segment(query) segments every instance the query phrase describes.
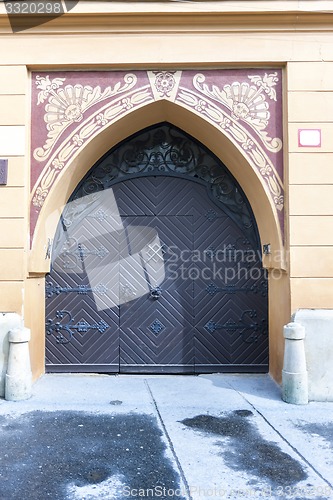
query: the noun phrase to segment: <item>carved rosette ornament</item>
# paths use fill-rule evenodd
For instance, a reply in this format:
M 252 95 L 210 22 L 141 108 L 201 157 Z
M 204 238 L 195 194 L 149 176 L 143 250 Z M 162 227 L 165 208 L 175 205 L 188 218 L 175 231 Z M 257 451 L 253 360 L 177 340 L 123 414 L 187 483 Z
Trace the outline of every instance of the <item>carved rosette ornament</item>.
M 175 72 L 154 72 L 155 75 L 156 73 L 155 86 L 156 88 L 161 97 L 170 97 L 170 93 L 174 88 L 176 84 L 175 77 L 174 79 L 173 73 Z
M 273 201 L 282 225 L 284 200 L 283 196 L 281 122 L 281 73 L 277 70 L 273 72 L 262 70 L 251 71 L 243 69 L 198 72 L 182 71 L 89 72 L 33 74 L 32 133 L 32 169 L 31 223 L 32 235 L 40 211 L 59 173 L 66 167 L 85 144 L 115 121 L 138 108 L 157 100 L 165 99 L 191 110 L 216 127 L 238 147 L 264 182 Z

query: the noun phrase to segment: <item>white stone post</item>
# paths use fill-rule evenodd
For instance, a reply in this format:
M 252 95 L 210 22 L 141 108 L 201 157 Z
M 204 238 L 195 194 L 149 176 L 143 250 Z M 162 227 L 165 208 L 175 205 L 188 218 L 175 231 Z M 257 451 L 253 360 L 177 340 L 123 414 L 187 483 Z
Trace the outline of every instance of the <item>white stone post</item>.
M 23 327 L 23 323 L 22 319 L 18 314 L 14 313 L 0 313 L 0 396 L 2 399 L 5 395 L 5 382 L 8 362 L 9 344 L 8 339 L 9 331 L 14 329 Z
M 31 336 L 29 328 L 23 328 L 12 329 L 9 333 L 9 349 L 8 364 L 5 383 L 5 399 L 11 401 L 25 400 L 31 397 L 32 377 L 30 362 L 29 347 L 28 343 Z
M 295 404 L 308 404 L 308 381 L 306 365 L 305 350 L 304 346 L 305 330 L 304 326 L 298 323 L 293 322 L 284 326 L 285 349 L 284 352 L 284 364 L 282 372 L 282 398 L 285 402 Z

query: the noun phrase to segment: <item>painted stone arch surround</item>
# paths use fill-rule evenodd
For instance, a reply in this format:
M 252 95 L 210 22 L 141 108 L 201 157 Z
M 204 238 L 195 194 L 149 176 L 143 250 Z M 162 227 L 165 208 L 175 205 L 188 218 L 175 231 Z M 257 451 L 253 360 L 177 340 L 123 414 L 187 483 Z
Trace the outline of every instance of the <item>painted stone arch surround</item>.
M 177 126 L 200 141 L 221 159 L 241 185 L 251 204 L 257 221 L 262 243 L 271 243 L 273 249 L 282 255 L 284 208 L 282 135 L 282 99 L 281 70 L 257 68 L 195 71 L 126 71 L 38 72 L 32 74 L 31 189 L 30 223 L 32 250 L 30 265 L 30 272 L 48 272 L 49 261 L 45 260 L 45 246 L 47 239 L 53 237 L 62 209 L 77 184 L 96 161 L 113 146 L 130 135 L 152 124 L 167 121 Z M 283 267 L 283 262 L 265 262 L 266 267 Z

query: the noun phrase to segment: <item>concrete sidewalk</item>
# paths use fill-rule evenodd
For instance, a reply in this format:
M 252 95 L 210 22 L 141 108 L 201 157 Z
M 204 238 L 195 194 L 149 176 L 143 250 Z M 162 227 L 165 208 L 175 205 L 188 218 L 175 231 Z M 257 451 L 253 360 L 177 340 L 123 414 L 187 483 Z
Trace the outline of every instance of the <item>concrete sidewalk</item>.
M 117 500 L 126 498 L 183 499 L 195 500 L 261 498 L 326 499 L 333 498 L 333 403 L 311 403 L 305 406 L 289 405 L 281 401 L 280 388 L 266 375 L 251 375 L 218 374 L 195 376 L 165 376 L 45 375 L 34 386 L 31 400 L 14 403 L 0 400 L 0 498 L 5 500 L 20 499 Z

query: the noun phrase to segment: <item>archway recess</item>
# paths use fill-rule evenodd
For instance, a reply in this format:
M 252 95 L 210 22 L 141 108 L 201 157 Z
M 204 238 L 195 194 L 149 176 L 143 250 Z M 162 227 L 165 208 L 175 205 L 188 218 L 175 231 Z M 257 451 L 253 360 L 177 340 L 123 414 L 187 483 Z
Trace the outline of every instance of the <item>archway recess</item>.
M 268 319 L 267 274 L 262 267 L 260 245 L 255 218 L 247 199 L 237 182 L 216 156 L 179 128 L 164 122 L 142 130 L 111 149 L 93 166 L 75 189 L 61 215 L 53 247 L 52 268 L 46 279 L 46 366 L 48 371 L 95 371 L 111 373 L 161 373 L 264 372 L 268 370 Z

